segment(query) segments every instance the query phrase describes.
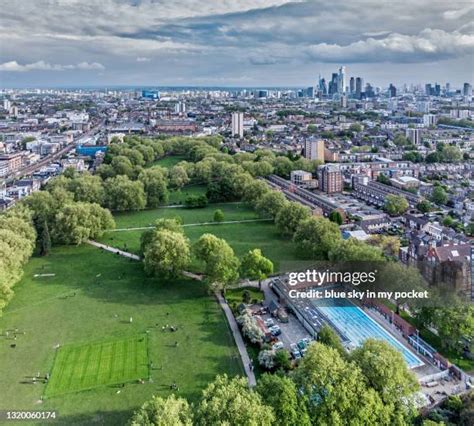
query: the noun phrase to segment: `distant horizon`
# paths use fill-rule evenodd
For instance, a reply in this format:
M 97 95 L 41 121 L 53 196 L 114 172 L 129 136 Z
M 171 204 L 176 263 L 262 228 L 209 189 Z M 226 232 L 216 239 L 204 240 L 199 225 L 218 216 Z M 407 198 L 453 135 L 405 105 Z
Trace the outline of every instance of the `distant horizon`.
M 248 89 L 249 90 L 296 90 L 305 89 L 309 87 L 316 87 L 316 85 L 303 85 L 299 86 L 293 85 L 274 85 L 270 86 L 258 85 L 254 86 L 230 85 L 168 85 L 130 84 L 92 85 L 79 84 L 77 85 L 67 85 L 45 86 L 34 85 L 28 86 L 0 86 L 0 90 L 23 90 L 31 89 L 46 90 L 50 89 L 53 90 L 57 89 L 72 90 L 116 89 L 133 90 L 157 90 L 168 89 L 172 90 L 185 89 L 212 89 L 233 90 L 235 91 Z M 399 83 L 401 84 L 390 83 L 386 85 L 373 85 L 373 87 L 384 89 L 388 88 L 390 84 L 394 84 L 398 88 L 405 85 L 409 86 L 420 86 L 423 88 L 424 84 L 440 84 L 442 88 L 449 82 L 451 90 L 461 90 L 464 83 L 472 84 L 471 80 L 464 82 L 458 85 L 454 84 L 449 81 L 444 82 L 428 81 L 427 82 L 411 83 Z M 364 79 L 364 83 L 372 83 L 368 80 Z

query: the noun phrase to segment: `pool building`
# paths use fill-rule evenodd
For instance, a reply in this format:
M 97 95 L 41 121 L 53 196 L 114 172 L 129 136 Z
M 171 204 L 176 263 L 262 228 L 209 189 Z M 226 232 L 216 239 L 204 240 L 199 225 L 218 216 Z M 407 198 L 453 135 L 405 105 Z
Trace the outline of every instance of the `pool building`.
M 322 299 L 305 299 L 291 298 L 288 293 L 288 284 L 280 278 L 272 280 L 272 288 L 279 297 L 285 301 L 305 327 L 315 337 L 322 326 L 326 324 L 336 331 L 345 347 L 350 350 L 359 346 L 368 338 L 384 340 L 400 352 L 411 369 L 423 366 L 425 362 L 385 328 L 360 307 L 356 305 L 347 299 L 326 298 Z

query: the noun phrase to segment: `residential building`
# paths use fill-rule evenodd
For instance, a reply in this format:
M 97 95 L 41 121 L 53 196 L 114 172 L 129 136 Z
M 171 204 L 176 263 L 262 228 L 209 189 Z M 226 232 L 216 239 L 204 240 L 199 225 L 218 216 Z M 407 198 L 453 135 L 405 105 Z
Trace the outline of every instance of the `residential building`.
M 232 113 L 232 136 L 236 136 L 236 135 L 241 138 L 243 137 L 243 132 L 244 132 L 243 128 L 244 122 L 243 117 L 243 113 L 241 112 L 236 112 Z
M 342 174 L 338 166 L 332 165 L 319 166 L 318 171 L 319 189 L 324 192 L 329 193 L 342 192 L 343 187 L 343 183 Z
M 324 140 L 319 139 L 319 140 L 312 138 L 305 140 L 304 153 L 305 158 L 312 160 L 318 160 L 324 163 L 325 149 L 325 144 Z
M 406 131 L 406 136 L 409 141 L 416 146 L 421 144 L 421 129 L 409 128 L 407 128 Z

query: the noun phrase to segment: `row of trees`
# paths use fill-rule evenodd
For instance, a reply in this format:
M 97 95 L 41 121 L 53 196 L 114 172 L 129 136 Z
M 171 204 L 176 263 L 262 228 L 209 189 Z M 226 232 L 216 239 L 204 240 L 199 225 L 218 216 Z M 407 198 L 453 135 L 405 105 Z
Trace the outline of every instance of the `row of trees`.
M 246 380 L 240 377 L 230 378 L 225 375 L 219 376 L 205 389 L 196 405 L 191 404 L 185 399 L 172 395 L 166 399 L 155 397 L 135 413 L 131 421 L 131 425 L 210 425 L 274 425 L 291 426 L 296 424 L 307 425 L 315 424 L 328 426 L 350 424 L 378 425 L 383 424 L 401 425 L 410 424 L 416 415 L 415 401 L 412 396 L 419 386 L 415 377 L 408 369 L 400 353 L 384 341 L 368 340 L 349 355 L 321 343 L 314 343 L 310 345 L 304 359 L 291 374 L 263 374 L 255 389 L 250 389 Z
M 13 287 L 21 277 L 23 272 L 23 267 L 32 255 L 35 245 L 36 237 L 36 233 L 32 223 L 32 217 L 31 213 L 28 209 L 18 206 L 1 215 L 0 216 L 0 317 L 4 308 L 13 296 Z
M 177 276 L 191 264 L 191 254 L 205 265 L 204 272 L 208 284 L 211 290 L 221 290 L 231 283 L 237 281 L 239 275 L 253 279 L 262 280 L 273 272 L 273 265 L 271 261 L 264 257 L 259 249 L 250 250 L 240 261 L 226 241 L 211 234 L 203 234 L 192 247 L 189 240 L 185 235 L 180 222 L 176 219 L 160 219 L 156 221 L 154 229 L 147 230 L 142 234 L 140 250 L 143 257 L 146 272 L 152 275 L 171 277 Z
M 219 151 L 221 140 L 215 137 L 193 138 L 180 137 L 165 139 L 150 139 L 134 137 L 126 137 L 123 143 L 112 142 L 103 163 L 97 170 L 97 175 L 100 179 L 85 178 L 74 176 L 66 176 L 63 180 L 70 178 L 79 182 L 56 182 L 56 185 L 61 184 L 74 194 L 78 201 L 94 201 L 112 210 L 138 210 L 147 207 L 155 207 L 168 201 L 169 189 L 179 189 L 190 183 L 205 183 L 208 187 L 207 197 L 212 201 L 224 201 L 236 199 L 231 180 L 232 176 L 239 174 L 246 174 L 250 177 L 265 176 L 274 173 L 287 178 L 292 170 L 300 169 L 315 172 L 319 163 L 305 158 L 291 159 L 285 156 L 276 156 L 273 152 L 266 150 L 259 150 L 255 153 L 240 153 L 232 155 Z M 177 164 L 168 170 L 152 164 L 158 159 L 166 155 L 180 155 L 188 159 Z
M 51 244 L 80 244 L 90 239 L 98 238 L 103 235 L 104 231 L 115 227 L 115 222 L 109 210 L 102 208 L 99 204 L 74 200 L 74 194 L 59 187 L 53 185 L 46 191 L 38 191 L 22 200 L 21 204 L 25 206 L 31 211 L 33 223 L 38 233 L 38 243 L 40 254 L 46 255 Z

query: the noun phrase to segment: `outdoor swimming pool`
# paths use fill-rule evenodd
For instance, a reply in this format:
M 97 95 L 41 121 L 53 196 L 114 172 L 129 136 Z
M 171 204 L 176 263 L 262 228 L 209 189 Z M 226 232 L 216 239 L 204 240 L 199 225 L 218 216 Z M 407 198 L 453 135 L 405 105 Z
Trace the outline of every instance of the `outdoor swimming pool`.
M 371 318 L 361 309 L 346 299 L 322 299 L 320 300 L 314 299 L 313 304 L 317 310 L 321 313 L 349 340 L 351 344 L 358 346 L 362 344 L 366 339 L 371 338 L 385 340 L 402 353 L 409 367 L 414 368 L 424 364 L 418 357 L 387 332 L 384 328 Z

